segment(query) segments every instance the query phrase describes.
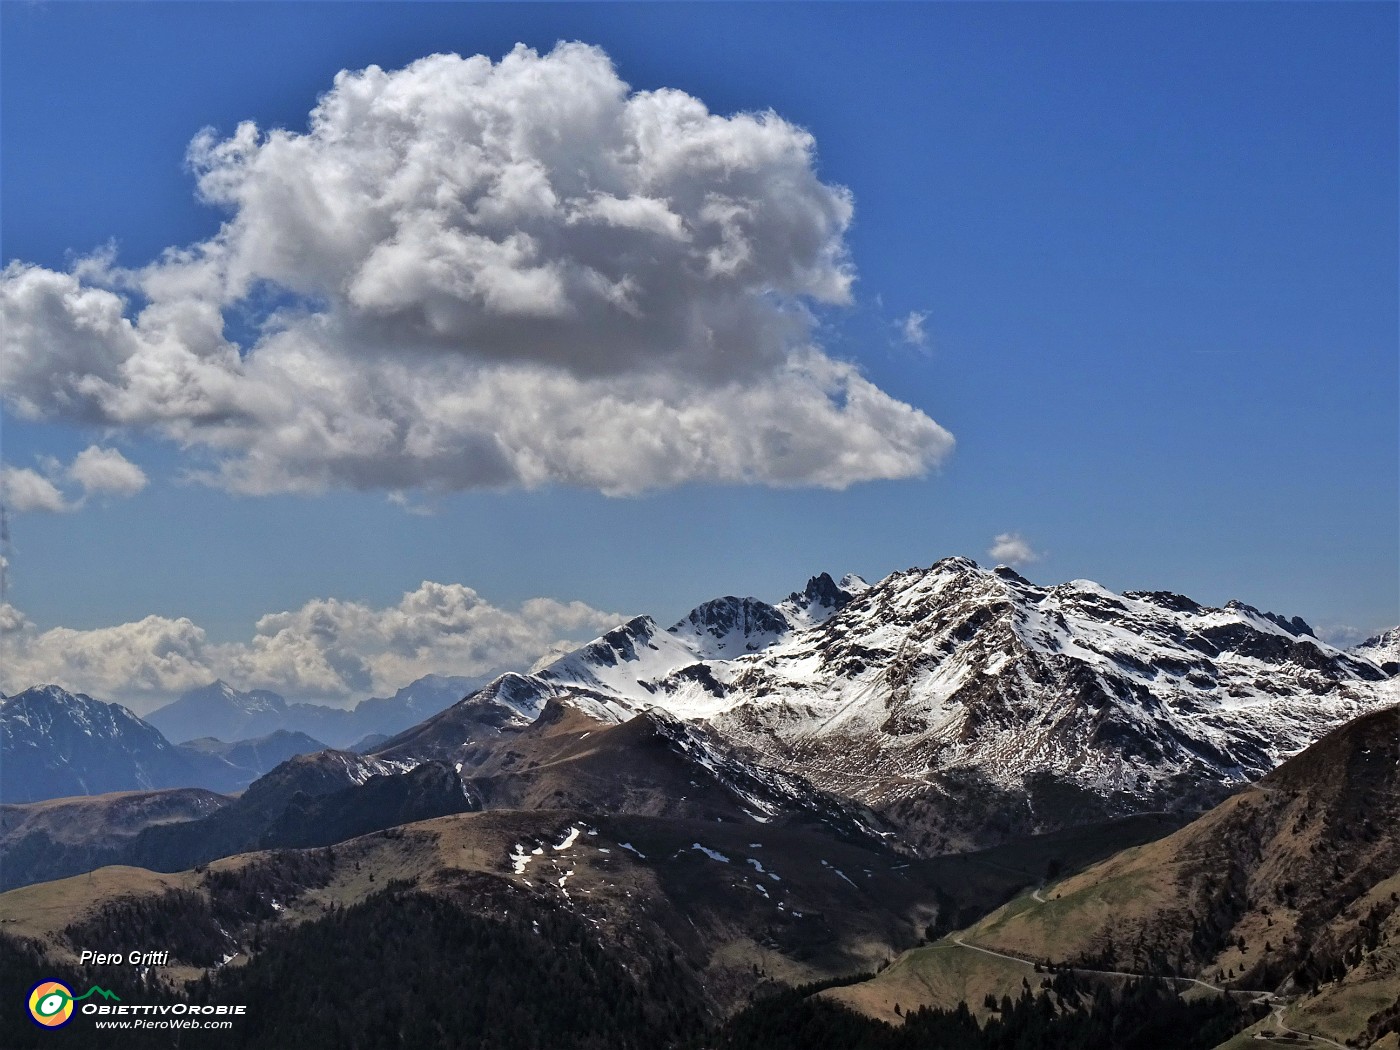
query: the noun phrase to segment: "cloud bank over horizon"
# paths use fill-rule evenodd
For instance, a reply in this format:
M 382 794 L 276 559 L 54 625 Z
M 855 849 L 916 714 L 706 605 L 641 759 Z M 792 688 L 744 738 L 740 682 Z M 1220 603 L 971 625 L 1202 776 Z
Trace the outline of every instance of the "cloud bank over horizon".
M 215 643 L 192 620 L 151 615 L 125 624 L 87 630 L 59 627 L 38 631 L 14 606 L 0 605 L 0 691 L 10 695 L 32 685 L 53 684 L 146 711 L 219 677 L 242 689 L 267 688 L 293 699 L 338 703 L 388 694 L 429 673 L 471 676 L 498 669 L 524 668 L 554 647 L 571 647 L 616 625 L 625 618 L 581 603 L 533 597 L 514 610 L 494 606 L 464 585 L 425 581 L 394 605 L 377 608 L 362 602 L 324 598 L 309 601 L 296 609 L 261 616 L 247 642 Z
M 566 43 L 543 55 L 520 45 L 499 61 L 439 53 L 397 70 L 342 71 L 311 112 L 305 133 L 240 124 L 230 137 L 200 131 L 187 153 L 202 200 L 229 213 L 217 235 L 133 270 L 117 267 L 109 250 L 61 272 L 16 260 L 0 273 L 0 391 L 21 417 L 159 434 L 185 448 L 194 478 L 236 493 L 318 492 L 333 488 L 448 491 L 564 484 L 621 496 L 694 481 L 841 488 L 866 480 L 920 477 L 950 454 L 954 438 L 919 409 L 894 399 L 817 345 L 815 307 L 848 304 L 855 274 L 843 240 L 854 211 L 850 192 L 818 178 L 814 137 L 771 112 L 719 116 L 681 90 L 631 91 L 600 48 Z M 248 346 L 229 338 L 231 312 L 265 303 Z M 51 495 L 26 476 L 35 509 L 58 509 Z

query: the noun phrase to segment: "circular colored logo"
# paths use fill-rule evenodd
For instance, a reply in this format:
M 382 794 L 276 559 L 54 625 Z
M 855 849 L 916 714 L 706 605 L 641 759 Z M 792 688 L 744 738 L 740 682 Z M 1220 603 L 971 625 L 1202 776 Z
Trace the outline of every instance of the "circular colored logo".
M 28 996 L 28 1006 L 31 1017 L 39 1025 L 50 1028 L 57 1028 L 69 1022 L 74 1012 L 74 1001 L 72 992 L 68 987 L 58 981 L 48 980 L 35 985 Z

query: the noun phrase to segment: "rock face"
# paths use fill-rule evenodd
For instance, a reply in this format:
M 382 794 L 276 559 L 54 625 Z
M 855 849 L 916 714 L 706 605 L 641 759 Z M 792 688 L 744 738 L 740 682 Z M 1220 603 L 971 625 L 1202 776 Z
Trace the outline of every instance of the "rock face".
M 1211 805 L 1238 784 L 1258 777 L 1348 719 L 1400 698 L 1376 663 L 1318 641 L 1307 624 L 1232 601 L 1218 610 L 1168 592 L 1115 593 L 1087 580 L 1043 588 L 1005 567 L 987 570 L 964 558 L 948 558 L 926 569 L 897 572 L 872 586 L 822 575 L 778 605 L 732 596 L 705 603 L 667 632 L 648 617 L 635 618 L 532 675 L 507 675 L 430 722 L 442 743 L 474 740 L 478 722 L 526 724 L 558 698 L 599 719 L 620 721 L 652 706 L 699 725 L 769 764 L 880 812 L 922 848 L 933 850 L 984 843 L 1014 832 L 1053 828 L 1123 812 Z
M 671 629 L 672 634 L 692 640 L 697 652 L 712 658 L 738 656 L 761 649 L 791 630 L 792 626 L 779 608 L 757 599 L 726 596 L 705 603 L 690 612 L 685 619 Z

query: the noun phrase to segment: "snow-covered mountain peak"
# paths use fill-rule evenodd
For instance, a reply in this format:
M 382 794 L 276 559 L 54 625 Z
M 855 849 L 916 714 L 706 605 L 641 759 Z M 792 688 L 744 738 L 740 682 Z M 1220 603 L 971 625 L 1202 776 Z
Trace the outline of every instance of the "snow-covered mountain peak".
M 1174 592 L 1164 591 L 1129 591 L 1124 593 L 1124 597 L 1158 606 L 1165 609 L 1177 612 L 1196 613 L 1202 611 L 1203 607 L 1198 603 L 1186 596 Z
M 609 669 L 636 665 L 653 666 L 676 658 L 695 659 L 695 652 L 684 642 L 662 630 L 650 616 L 643 615 L 632 618 L 596 639 L 552 662 L 538 673 L 539 677 L 549 680 L 601 685 L 610 678 Z M 659 657 L 648 655 L 654 653 L 665 654 Z
M 190 765 L 158 730 L 121 705 L 70 692 L 53 684 L 30 688 L 0 701 L 0 801 L 19 802 L 79 793 L 97 793 L 134 787 L 148 788 L 189 781 Z
M 1352 654 L 1371 662 L 1388 674 L 1393 675 L 1400 674 L 1400 627 L 1394 627 L 1370 638 L 1349 650 Z
M 113 738 L 125 732 L 137 731 L 148 735 L 151 728 L 124 706 L 97 700 L 85 694 L 70 692 L 57 685 L 48 684 L 30 688 L 0 701 L 0 712 L 5 720 L 22 724 L 37 732 L 46 733 L 54 731 L 60 722 L 90 737 Z M 155 746 L 168 749 L 168 743 L 162 739 Z
M 769 603 L 750 597 L 726 596 L 706 602 L 692 610 L 685 618 L 668 629 L 668 633 L 692 643 L 697 655 L 707 659 L 733 657 L 765 648 L 790 631 L 792 626 L 783 612 Z
M 271 690 L 257 689 L 246 691 L 238 690 L 223 680 L 217 679 L 208 685 L 188 691 L 175 702 L 191 708 L 203 707 L 235 710 L 248 714 L 282 712 L 286 710 L 287 700 Z
M 824 622 L 870 586 L 863 579 L 852 574 L 845 575 L 838 585 L 826 571 L 810 578 L 803 590 L 793 592 L 777 606 L 794 629 L 807 628 Z
M 974 560 L 965 556 L 953 555 L 940 559 L 927 569 L 917 566 L 912 567 L 905 572 L 908 574 L 917 575 L 925 573 L 942 573 L 976 571 L 981 571 L 978 563 Z
M 480 725 L 491 710 L 512 720 L 533 718 L 553 699 L 607 721 L 621 721 L 652 708 L 703 727 L 824 788 L 875 807 L 897 806 L 968 780 L 1019 799 L 1037 783 L 1048 798 L 1098 799 L 1106 813 L 1145 805 L 1194 804 L 1268 770 L 1346 719 L 1398 699 L 1371 658 L 1342 652 L 1316 639 L 1303 621 L 1262 612 L 1239 601 L 1217 609 L 1167 591 L 1116 592 L 1087 579 L 1042 587 L 1006 566 L 986 570 L 967 558 L 946 558 L 928 567 L 896 571 L 873 585 L 843 586 L 824 573 L 777 605 L 732 595 L 704 603 L 668 631 L 639 616 L 531 675 L 506 676 L 463 701 L 442 723 L 442 736 Z
M 1074 579 L 1058 586 L 1066 592 L 1080 592 L 1117 600 L 1118 595 L 1094 581 L 1086 579 Z
M 814 761 L 831 774 L 823 783 L 869 801 L 916 790 L 941 771 L 971 768 L 1012 789 L 1031 776 L 1054 775 L 1098 793 L 1148 796 L 1174 777 L 1203 778 L 1219 785 L 1260 774 L 1347 717 L 1385 701 L 1372 687 L 1376 669 L 1319 641 L 1302 625 L 1242 604 L 1216 610 L 1169 592 L 1118 594 L 1088 579 L 1043 588 L 1011 570 L 986 570 L 965 558 L 949 558 L 927 568 L 897 571 L 854 598 L 825 622 L 751 655 L 708 668 L 725 695 L 697 704 L 692 674 L 654 683 L 653 702 L 708 722 L 744 742 L 807 771 Z
M 703 664 L 696 640 L 662 630 L 650 616 L 638 616 L 553 662 L 535 674 L 527 676 L 511 675 L 503 677 L 516 682 L 513 695 L 520 704 L 526 703 L 525 697 L 532 691 L 536 714 L 550 697 L 570 696 L 572 702 L 594 717 L 621 721 L 646 705 L 652 682 L 688 666 Z M 480 694 L 474 694 L 462 702 L 471 703 Z
M 787 601 L 796 606 L 809 606 L 816 605 L 826 608 L 835 609 L 846 603 L 851 597 L 850 593 L 839 586 L 828 573 L 824 572 L 810 578 L 802 591 L 789 594 Z
M 1029 586 L 1032 586 L 1031 582 L 1012 567 L 1003 564 L 999 564 L 992 570 L 996 575 L 1005 580 Z
M 1231 599 L 1224 605 L 1224 610 L 1235 613 L 1248 622 L 1265 631 L 1271 630 L 1269 624 L 1286 634 L 1296 637 L 1315 637 L 1315 632 L 1302 618 L 1297 616 L 1290 618 L 1271 612 L 1264 611 L 1236 599 Z

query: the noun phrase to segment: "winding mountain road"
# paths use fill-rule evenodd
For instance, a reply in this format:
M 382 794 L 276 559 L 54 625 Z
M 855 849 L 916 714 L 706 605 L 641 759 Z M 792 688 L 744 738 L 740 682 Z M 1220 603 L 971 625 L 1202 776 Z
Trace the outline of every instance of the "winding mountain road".
M 1240 994 L 1273 999 L 1273 993 L 1261 990 L 1230 988 L 1221 987 L 1199 979 L 1179 976 L 1108 970 L 1071 966 L 1056 966 L 1060 969 L 1080 973 L 1136 979 L 1152 978 L 1168 981 L 1195 984 L 1221 994 Z M 954 937 L 953 942 L 958 946 L 1030 967 L 1037 965 L 1034 961 L 1000 952 L 967 942 L 960 937 Z
M 1283 1020 L 1287 1003 L 1275 1004 L 1270 1017 L 1278 1028 L 1291 1035 L 1304 1039 L 1323 1043 L 1335 1047 L 1339 1050 L 1350 1050 L 1346 1045 L 1321 1035 L 1297 1030 L 1288 1027 Z M 1257 1032 L 1253 1038 L 1260 1040 L 1269 1039 L 1270 1037 Z
M 1237 994 L 1254 996 L 1253 1002 L 1271 1005 L 1271 1018 L 1278 1029 L 1293 1036 L 1326 1044 L 1342 1050 L 1350 1050 L 1345 1045 L 1322 1035 L 1293 1029 L 1285 1024 L 1284 1015 L 1289 1003 L 1270 991 L 1253 989 L 1227 988 L 1196 978 L 1096 969 L 1070 966 L 1060 968 L 1079 973 L 1135 979 L 1151 977 L 1169 981 L 1196 985 L 1220 994 L 1231 995 Z M 941 947 L 960 947 L 1029 967 L 1037 965 L 1034 961 L 971 943 L 956 935 L 952 944 Z M 1038 886 L 1031 891 L 1031 897 L 1040 905 L 1050 903 L 1042 894 L 1043 886 Z M 1254 1039 L 1268 1039 L 1264 1035 L 1256 1033 Z

